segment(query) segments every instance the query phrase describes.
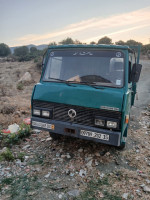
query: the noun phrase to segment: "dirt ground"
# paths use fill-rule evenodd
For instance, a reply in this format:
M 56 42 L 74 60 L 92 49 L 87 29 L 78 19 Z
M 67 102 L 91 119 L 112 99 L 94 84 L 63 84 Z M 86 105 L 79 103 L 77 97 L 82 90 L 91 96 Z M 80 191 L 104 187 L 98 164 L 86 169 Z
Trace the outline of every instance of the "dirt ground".
M 34 133 L 29 138 L 23 139 L 19 145 L 13 145 L 11 149 L 13 154 L 24 153 L 24 161 L 17 159 L 12 162 L 4 161 L 0 161 L 0 181 L 4 182 L 3 186 L 0 191 L 0 200 L 11 199 L 18 200 L 29 199 L 38 200 L 43 199 L 48 200 L 54 200 L 63 199 L 67 200 L 76 199 L 88 199 L 119 200 L 123 199 L 146 200 L 150 200 L 150 61 L 146 60 L 141 60 L 143 67 L 142 72 L 138 86 L 138 96 L 139 100 L 136 100 L 135 105 L 132 109 L 130 126 L 128 135 L 126 148 L 122 151 L 114 147 L 77 139 L 65 138 L 55 141 L 51 138 L 47 132 Z M 39 81 L 40 75 L 40 71 L 33 62 L 0 62 L 0 128 L 6 128 L 13 123 L 21 123 L 23 119 L 30 116 L 30 100 L 34 83 Z M 31 82 L 23 84 L 18 90 L 18 81 L 27 71 L 31 74 L 32 78 Z

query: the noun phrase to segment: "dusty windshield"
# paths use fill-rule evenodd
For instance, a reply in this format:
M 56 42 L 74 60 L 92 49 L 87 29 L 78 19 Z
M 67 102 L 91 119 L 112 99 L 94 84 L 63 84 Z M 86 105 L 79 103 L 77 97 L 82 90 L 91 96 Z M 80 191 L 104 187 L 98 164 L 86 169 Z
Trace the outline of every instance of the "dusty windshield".
M 64 81 L 69 83 L 88 84 L 98 85 L 113 87 L 123 87 L 124 81 L 124 56 L 122 52 L 120 51 L 97 50 L 85 49 L 77 49 L 75 50 L 61 50 L 51 51 L 50 53 L 45 72 L 43 77 L 43 81 L 55 81 L 62 82 Z

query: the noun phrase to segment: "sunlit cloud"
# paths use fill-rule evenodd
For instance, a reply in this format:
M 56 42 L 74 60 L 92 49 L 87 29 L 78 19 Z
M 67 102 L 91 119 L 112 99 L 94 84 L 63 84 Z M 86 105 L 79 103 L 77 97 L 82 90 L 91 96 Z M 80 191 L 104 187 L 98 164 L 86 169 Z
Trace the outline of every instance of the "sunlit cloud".
M 16 43 L 25 45 L 30 43 L 39 44 L 44 43 L 48 43 L 53 40 L 58 41 L 69 36 L 73 37 L 74 38 L 75 37 L 80 40 L 81 37 L 82 41 L 83 41 L 82 37 L 85 32 L 84 38 L 84 42 L 89 42 L 94 40 L 95 41 L 104 36 L 114 36 L 121 33 L 122 35 L 122 40 L 123 38 L 123 34 L 126 34 L 131 31 L 144 28 L 150 26 L 150 7 L 146 7 L 148 8 L 138 10 L 131 12 L 121 14 L 107 17 L 108 18 L 94 18 L 79 22 L 79 23 L 72 24 L 67 26 L 62 29 L 56 31 L 41 35 L 34 34 L 26 35 L 17 39 L 16 38 Z
M 129 28 L 124 29 L 110 33 L 108 33 L 94 37 L 90 38 L 86 40 L 84 40 L 84 42 L 88 42 L 87 43 L 91 41 L 95 41 L 107 35 L 108 36 L 118 35 L 118 34 L 127 32 L 139 29 L 146 27 L 149 27 L 150 25 L 150 24 L 143 24 L 145 25 L 141 25 Z

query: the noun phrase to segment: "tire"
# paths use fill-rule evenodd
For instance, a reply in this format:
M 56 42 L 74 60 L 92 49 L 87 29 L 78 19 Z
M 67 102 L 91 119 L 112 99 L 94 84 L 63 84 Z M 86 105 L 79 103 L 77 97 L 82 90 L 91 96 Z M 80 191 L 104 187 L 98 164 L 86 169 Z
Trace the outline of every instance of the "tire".
M 62 135 L 55 133 L 49 132 L 50 136 L 53 140 L 58 140 L 62 138 Z
M 118 150 L 124 150 L 124 149 L 126 145 L 127 144 L 123 143 L 118 147 L 117 146 Z

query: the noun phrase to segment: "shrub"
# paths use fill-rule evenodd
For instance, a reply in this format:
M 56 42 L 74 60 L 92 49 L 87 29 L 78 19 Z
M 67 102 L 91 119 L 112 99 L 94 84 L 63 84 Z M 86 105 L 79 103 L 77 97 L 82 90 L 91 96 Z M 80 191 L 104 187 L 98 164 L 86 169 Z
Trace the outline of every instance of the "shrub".
M 20 83 L 17 84 L 17 89 L 19 90 L 23 90 L 24 88 L 24 84 L 20 82 Z
M 14 157 L 11 151 L 7 148 L 6 151 L 2 152 L 0 155 L 0 160 L 2 160 L 13 161 L 14 159 Z
M 5 57 L 11 54 L 10 48 L 8 47 L 9 46 L 3 43 L 1 43 L 0 46 L 0 55 L 1 57 Z

